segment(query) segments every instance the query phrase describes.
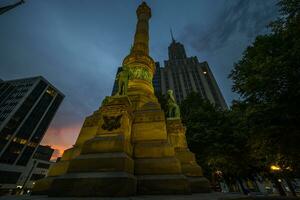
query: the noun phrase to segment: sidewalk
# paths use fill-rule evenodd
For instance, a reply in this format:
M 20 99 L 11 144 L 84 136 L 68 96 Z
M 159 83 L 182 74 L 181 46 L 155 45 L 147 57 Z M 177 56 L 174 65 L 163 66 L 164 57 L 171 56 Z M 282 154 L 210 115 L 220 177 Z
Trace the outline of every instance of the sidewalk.
M 123 197 L 115 197 L 117 198 L 109 197 L 79 197 L 81 198 L 75 197 L 77 198 L 71 197 L 50 197 L 52 198 L 45 196 L 24 196 L 26 195 L 20 196 L 4 196 L 0 197 L 0 200 L 216 200 L 226 198 L 231 198 L 245 197 L 245 196 L 238 194 L 232 194 L 218 193 L 214 192 L 212 193 L 203 193 L 188 195 L 147 195 L 143 196 Z

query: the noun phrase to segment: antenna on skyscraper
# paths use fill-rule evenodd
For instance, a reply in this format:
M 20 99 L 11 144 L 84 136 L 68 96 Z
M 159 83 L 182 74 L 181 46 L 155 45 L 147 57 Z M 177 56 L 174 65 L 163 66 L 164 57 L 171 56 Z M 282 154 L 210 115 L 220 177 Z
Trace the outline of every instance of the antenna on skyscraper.
M 170 32 L 172 40 L 172 42 L 175 42 L 174 36 L 173 35 L 172 28 L 170 28 Z

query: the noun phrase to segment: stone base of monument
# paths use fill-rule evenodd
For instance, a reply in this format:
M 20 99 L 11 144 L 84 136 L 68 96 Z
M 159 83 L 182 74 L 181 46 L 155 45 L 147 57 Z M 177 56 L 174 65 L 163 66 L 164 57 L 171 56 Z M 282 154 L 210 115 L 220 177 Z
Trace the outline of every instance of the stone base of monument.
M 138 176 L 137 191 L 138 195 L 143 195 L 164 194 L 191 194 L 189 183 L 187 179 L 184 175 L 145 175 L 141 176 Z
M 136 194 L 136 178 L 131 174 L 123 172 L 100 172 L 98 173 L 71 173 L 67 174 L 55 179 L 52 185 L 51 190 L 48 194 L 48 196 L 53 197 L 92 197 L 101 196 L 118 197 L 131 196 Z
M 41 179 L 36 181 L 34 189 L 32 193 L 34 195 L 47 195 L 49 193 L 48 189 L 50 188 L 52 183 L 54 179 L 54 177 L 47 177 L 43 179 Z
M 207 193 L 211 192 L 210 184 L 208 179 L 204 177 L 188 177 L 188 180 L 190 184 L 191 192 L 194 193 Z
M 187 145 L 185 133 L 186 133 L 186 129 L 183 125 L 180 119 L 167 119 L 167 123 L 168 137 L 170 143 L 174 146 L 175 156 L 180 162 L 182 172 L 188 179 L 191 190 L 191 192 L 196 193 L 203 193 L 210 192 L 210 185 L 208 179 L 206 179 L 203 175 L 202 169 L 200 165 L 198 165 L 196 161 L 195 154 L 193 153 L 189 150 Z
M 133 162 L 132 158 L 131 158 L 125 153 L 119 152 L 115 152 L 117 153 L 112 153 L 90 154 L 86 154 L 78 156 L 78 157 L 70 162 L 70 167 L 69 165 L 68 173 L 87 172 L 124 172 L 132 174 L 134 169 Z

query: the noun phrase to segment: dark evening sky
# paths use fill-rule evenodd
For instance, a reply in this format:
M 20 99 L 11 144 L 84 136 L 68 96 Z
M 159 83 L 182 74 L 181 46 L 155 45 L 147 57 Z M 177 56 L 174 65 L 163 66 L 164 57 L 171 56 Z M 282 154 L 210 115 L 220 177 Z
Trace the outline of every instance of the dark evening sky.
M 141 0 L 25 0 L 26 3 L 0 16 L 0 78 L 4 80 L 41 75 L 43 76 L 64 93 L 66 97 L 55 117 L 42 143 L 49 144 L 60 151 L 73 145 L 85 117 L 98 108 L 103 98 L 111 93 L 113 82 L 117 68 L 128 53 L 132 42 L 135 29 L 136 18 L 135 11 Z M 227 77 L 234 64 L 241 56 L 245 48 L 253 41 L 256 35 L 268 32 L 266 25 L 278 15 L 276 0 L 146 0 L 152 11 L 152 17 L 150 21 L 150 55 L 163 66 L 163 60 L 167 60 L 167 48 L 170 43 L 170 27 L 172 27 L 175 39 L 185 45 L 188 56 L 197 56 L 199 60 L 208 62 L 228 104 L 237 96 L 231 92 L 231 82 Z M 0 7 L 15 2 L 19 0 L 0 0 Z

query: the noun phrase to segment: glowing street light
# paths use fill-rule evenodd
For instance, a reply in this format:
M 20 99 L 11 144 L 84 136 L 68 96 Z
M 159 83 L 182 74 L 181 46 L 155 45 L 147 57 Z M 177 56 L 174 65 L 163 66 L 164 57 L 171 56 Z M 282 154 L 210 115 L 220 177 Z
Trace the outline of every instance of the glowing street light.
M 272 171 L 280 171 L 281 169 L 279 166 L 275 165 L 271 165 L 270 168 Z

